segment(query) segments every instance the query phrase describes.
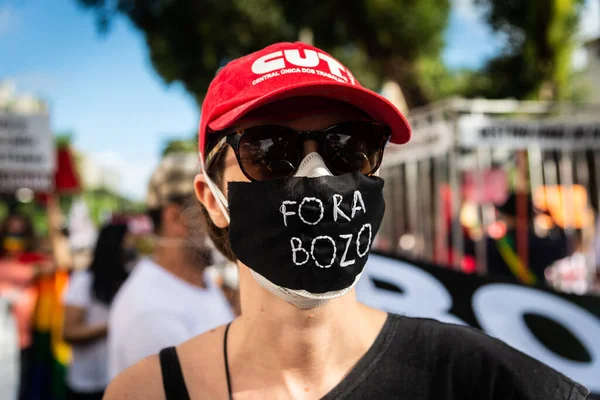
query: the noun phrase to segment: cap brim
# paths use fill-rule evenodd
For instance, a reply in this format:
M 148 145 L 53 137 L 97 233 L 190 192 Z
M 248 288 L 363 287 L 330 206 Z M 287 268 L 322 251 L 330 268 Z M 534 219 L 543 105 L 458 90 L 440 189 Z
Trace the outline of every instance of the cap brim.
M 372 91 L 361 87 L 338 83 L 315 83 L 308 84 L 304 83 L 296 86 L 289 86 L 267 94 L 237 107 L 224 114 L 208 124 L 211 130 L 218 131 L 231 127 L 244 115 L 262 106 L 282 99 L 305 96 L 313 96 L 332 99 L 348 103 L 364 111 L 377 121 L 390 127 L 392 133 L 391 142 L 397 144 L 403 144 L 409 141 L 411 136 L 411 129 L 406 119 L 392 103 L 383 97 Z

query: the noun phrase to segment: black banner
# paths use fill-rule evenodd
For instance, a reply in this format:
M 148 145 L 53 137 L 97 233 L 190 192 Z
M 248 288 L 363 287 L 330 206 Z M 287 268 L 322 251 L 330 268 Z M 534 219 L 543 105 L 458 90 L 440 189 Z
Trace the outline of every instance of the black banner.
M 589 388 L 593 394 L 590 399 L 600 399 L 600 297 L 562 294 L 545 287 L 533 287 L 459 273 L 448 268 L 380 254 L 371 254 L 362 278 L 357 287 L 357 294 L 360 301 L 370 306 L 394 313 L 418 317 L 434 318 L 449 323 L 467 324 L 476 327 L 550 366 Z

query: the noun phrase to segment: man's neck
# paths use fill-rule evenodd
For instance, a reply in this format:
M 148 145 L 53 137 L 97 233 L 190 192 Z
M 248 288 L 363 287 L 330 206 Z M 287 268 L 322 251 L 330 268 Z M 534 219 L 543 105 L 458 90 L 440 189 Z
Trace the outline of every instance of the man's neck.
M 200 265 L 196 265 L 191 257 L 189 249 L 183 249 L 179 246 L 166 246 L 158 244 L 153 254 L 152 258 L 155 263 L 172 274 L 185 281 L 193 285 L 203 288 L 205 287 L 204 276 L 204 271 L 205 267 Z
M 274 296 L 254 283 L 246 281 L 242 289 L 242 314 L 231 327 L 231 355 L 235 367 L 240 368 L 236 360 L 244 360 L 243 364 L 252 368 L 248 375 L 244 372 L 241 376 L 263 376 L 288 388 L 288 394 L 297 397 L 296 389 L 308 387 L 311 393 L 308 397 L 322 396 L 334 387 L 368 350 L 378 335 L 387 317 L 386 313 L 373 310 L 358 303 L 354 291 L 311 310 L 301 310 Z

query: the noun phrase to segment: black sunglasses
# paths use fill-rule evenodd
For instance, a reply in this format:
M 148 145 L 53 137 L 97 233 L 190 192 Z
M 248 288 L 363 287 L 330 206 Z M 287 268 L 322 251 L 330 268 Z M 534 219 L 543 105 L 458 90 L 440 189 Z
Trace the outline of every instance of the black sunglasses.
M 335 175 L 358 172 L 370 177 L 380 166 L 384 149 L 391 136 L 389 127 L 377 123 L 365 121 L 349 121 L 332 126 L 320 131 L 296 131 L 287 127 L 275 125 L 262 125 L 234 131 L 213 132 L 220 140 L 208 154 L 205 165 L 228 143 L 233 149 L 243 174 L 251 181 L 263 181 L 289 177 L 295 174 L 305 154 L 304 141 L 311 140 L 317 143 L 319 153 L 323 158 L 328 169 Z

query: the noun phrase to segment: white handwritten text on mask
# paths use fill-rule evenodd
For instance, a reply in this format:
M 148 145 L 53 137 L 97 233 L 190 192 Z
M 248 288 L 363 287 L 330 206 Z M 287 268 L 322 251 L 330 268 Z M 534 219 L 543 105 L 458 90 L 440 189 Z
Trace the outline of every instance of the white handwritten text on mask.
M 310 245 L 310 250 L 304 247 L 301 239 L 293 236 L 290 240 L 292 255 L 292 259 L 295 265 L 304 265 L 312 258 L 316 266 L 323 268 L 330 268 L 335 262 L 338 252 L 336 241 L 331 237 L 327 235 L 322 235 L 314 238 Z M 320 199 L 313 197 L 305 197 L 299 204 L 295 201 L 287 200 L 282 202 L 279 210 L 283 217 L 283 222 L 286 227 L 288 226 L 288 217 L 296 215 L 305 225 L 317 225 L 322 221 L 325 215 L 325 207 Z M 358 190 L 354 192 L 352 206 L 349 215 L 340 208 L 343 200 L 343 196 L 339 194 L 334 194 L 330 200 L 333 204 L 332 211 L 332 217 L 334 222 L 351 221 L 359 211 L 366 213 L 366 208 L 361 194 Z M 371 224 L 365 223 L 358 232 L 355 240 L 357 257 L 362 258 L 367 254 L 370 248 L 373 234 Z M 354 234 L 342 234 L 338 236 L 346 242 L 345 247 L 341 256 L 340 263 L 340 267 L 346 267 L 354 264 L 357 259 L 348 259 L 348 251 L 354 239 Z M 319 262 L 315 256 L 315 244 L 322 246 L 332 245 L 333 253 L 329 262 Z M 318 207 L 319 212 L 309 219 L 303 212 L 304 207 L 311 203 Z M 368 235 L 368 240 L 365 248 L 361 251 L 361 239 L 364 235 Z

